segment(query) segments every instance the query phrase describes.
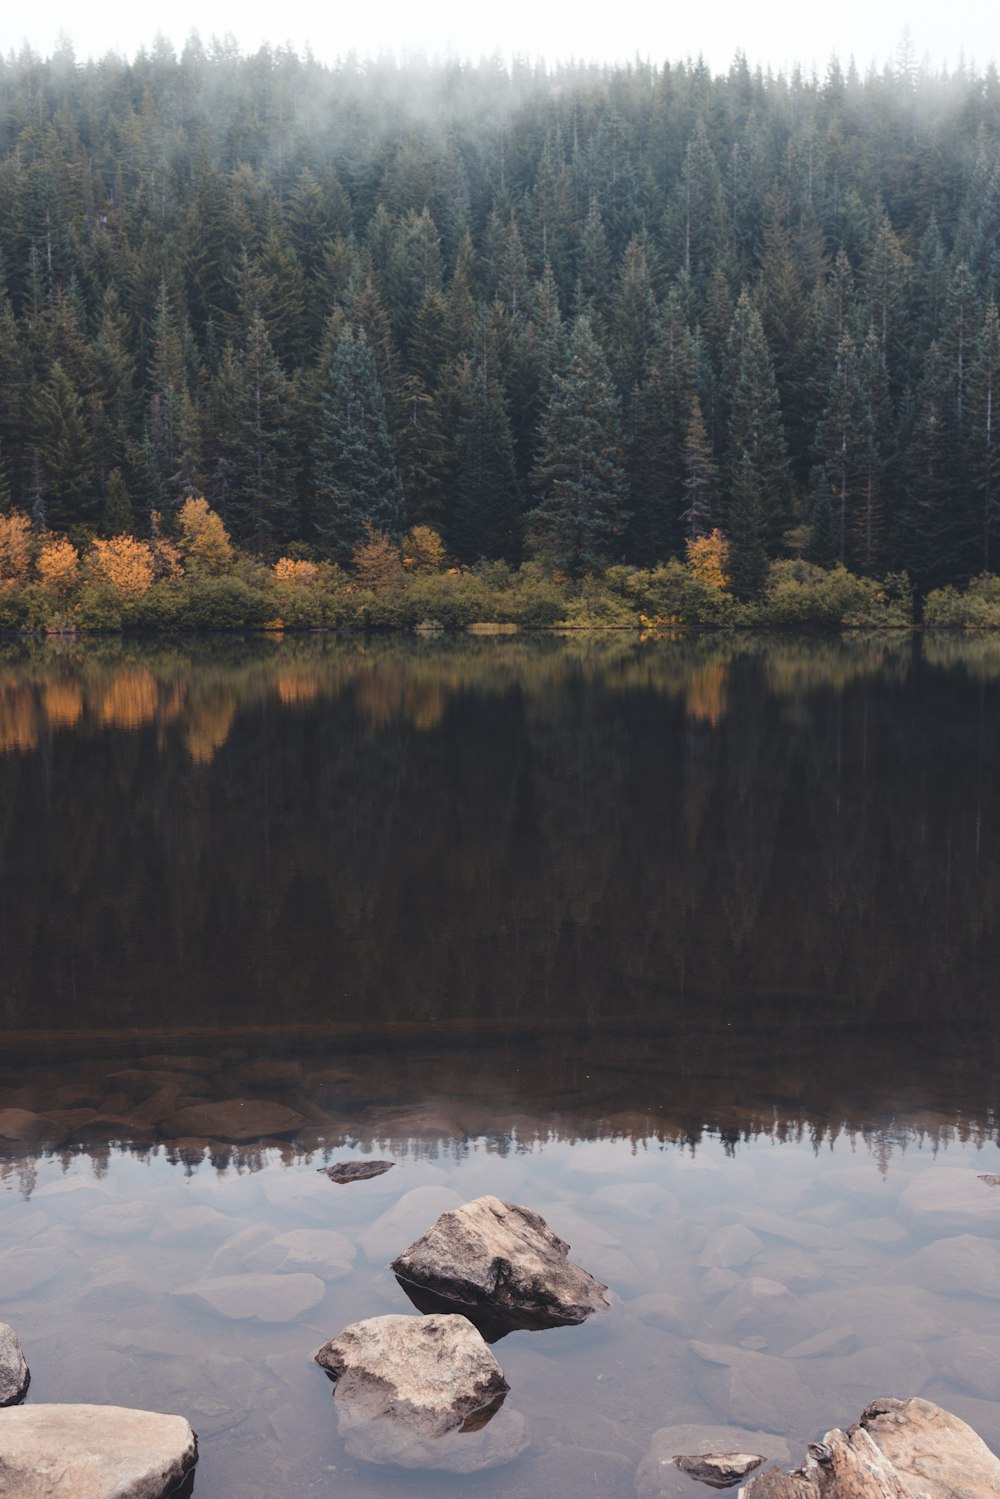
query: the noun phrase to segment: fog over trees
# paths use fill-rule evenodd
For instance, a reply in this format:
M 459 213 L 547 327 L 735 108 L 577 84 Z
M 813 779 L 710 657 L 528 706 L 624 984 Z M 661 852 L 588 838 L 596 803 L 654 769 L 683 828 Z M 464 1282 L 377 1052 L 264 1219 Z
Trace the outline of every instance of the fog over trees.
M 27 52 L 0 62 L 0 503 L 76 540 L 173 526 L 183 498 L 203 494 L 240 545 L 270 560 L 293 543 L 331 561 L 346 558 L 369 522 L 397 536 L 413 524 L 433 526 L 459 561 L 533 556 L 576 573 L 620 560 L 648 567 L 718 526 L 728 535 L 740 592 L 751 597 L 771 558 L 794 553 L 876 575 L 903 568 L 925 589 L 998 566 L 1000 474 L 1000 80 L 994 70 L 927 76 L 906 64 L 862 76 L 833 62 L 824 77 L 760 74 L 738 58 L 723 77 L 693 63 L 604 68 L 345 62 L 330 68 L 286 49 L 253 55 L 191 41 L 179 57 L 164 43 L 137 57 L 77 64 L 67 47 L 45 61 Z

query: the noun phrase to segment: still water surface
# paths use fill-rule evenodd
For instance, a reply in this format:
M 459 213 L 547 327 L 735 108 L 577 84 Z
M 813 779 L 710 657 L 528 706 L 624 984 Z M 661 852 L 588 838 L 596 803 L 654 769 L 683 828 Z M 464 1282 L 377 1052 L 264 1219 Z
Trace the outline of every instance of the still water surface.
M 32 1368 L 31 1401 L 91 1400 L 183 1412 L 201 1436 L 200 1499 L 454 1492 L 524 1499 L 705 1494 L 661 1462 L 664 1427 L 732 1425 L 787 1440 L 791 1454 L 878 1395 L 921 1393 L 955 1410 L 1000 1445 L 1000 1191 L 979 1178 L 1000 1171 L 996 1121 L 1000 931 L 1000 641 L 635 639 L 257 642 L 194 647 L 7 646 L 0 658 L 0 1316 L 18 1328 Z M 538 1210 L 612 1292 L 613 1310 L 581 1327 L 510 1335 L 494 1347 L 512 1390 L 493 1425 L 495 1468 L 468 1476 L 380 1468 L 344 1448 L 315 1348 L 358 1317 L 411 1309 L 387 1264 L 445 1208 L 488 1191 Z M 369 1153 L 397 1161 L 383 1177 L 340 1187 L 316 1172 L 324 1162 Z M 255 1274 L 316 1277 L 308 1309 L 253 1295 Z M 242 1100 L 248 1139 L 191 1127 L 225 1101 Z M 242 1276 L 237 1318 L 206 1304 L 203 1282 Z

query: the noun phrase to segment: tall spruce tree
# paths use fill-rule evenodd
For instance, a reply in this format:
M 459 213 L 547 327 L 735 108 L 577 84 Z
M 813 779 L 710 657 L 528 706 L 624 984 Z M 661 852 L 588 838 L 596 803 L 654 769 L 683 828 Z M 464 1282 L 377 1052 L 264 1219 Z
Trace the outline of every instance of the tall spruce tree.
M 516 560 L 520 550 L 520 500 L 514 458 L 514 449 L 501 380 L 485 345 L 475 360 L 465 359 L 459 366 L 456 383 L 457 423 L 455 437 L 455 498 L 448 536 L 458 557 L 465 562 L 503 557 Z
M 532 476 L 538 503 L 528 518 L 538 551 L 554 564 L 575 576 L 604 565 L 621 550 L 626 519 L 626 483 L 619 403 L 606 362 L 588 318 L 581 316 L 572 325 L 564 371 L 556 376 L 542 423 L 538 456 Z
M 737 302 L 726 347 L 724 373 L 728 413 L 725 455 L 725 480 L 730 497 L 735 493 L 745 455 L 750 459 L 762 499 L 766 537 L 769 550 L 776 548 L 789 521 L 791 494 L 787 458 L 773 365 L 759 314 L 745 289 Z
M 366 524 L 397 538 L 403 530 L 405 517 L 403 492 L 388 433 L 385 408 L 372 351 L 362 328 L 348 324 L 334 347 L 320 403 L 318 432 L 312 450 L 313 529 L 318 542 L 326 554 L 345 563 L 364 538 Z

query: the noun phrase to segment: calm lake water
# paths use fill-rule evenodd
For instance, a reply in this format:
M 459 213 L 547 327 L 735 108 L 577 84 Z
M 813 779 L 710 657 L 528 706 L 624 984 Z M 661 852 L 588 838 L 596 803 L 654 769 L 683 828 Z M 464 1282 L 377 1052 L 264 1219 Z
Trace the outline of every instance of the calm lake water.
M 447 1494 L 503 1499 L 696 1499 L 707 1491 L 661 1461 L 725 1424 L 787 1444 L 790 1457 L 876 1396 L 922 1394 L 954 1410 L 1000 1447 L 1000 1202 L 997 1106 L 1000 1065 L 1000 639 L 594 638 L 271 639 L 168 646 L 102 643 L 0 646 L 0 1316 L 18 1329 L 33 1373 L 28 1400 L 115 1403 L 184 1413 L 199 1434 L 198 1499 Z M 535 1208 L 611 1290 L 612 1310 L 580 1327 L 512 1334 L 494 1346 L 512 1390 L 491 1425 L 420 1454 L 426 1470 L 379 1465 L 340 1437 L 329 1383 L 311 1359 L 320 1344 L 360 1317 L 413 1310 L 387 1264 L 446 1208 L 486 1192 Z M 326 1162 L 369 1155 L 397 1162 L 384 1176 L 344 1187 L 317 1173 Z M 462 1475 L 432 1465 L 490 1458 L 495 1467 Z

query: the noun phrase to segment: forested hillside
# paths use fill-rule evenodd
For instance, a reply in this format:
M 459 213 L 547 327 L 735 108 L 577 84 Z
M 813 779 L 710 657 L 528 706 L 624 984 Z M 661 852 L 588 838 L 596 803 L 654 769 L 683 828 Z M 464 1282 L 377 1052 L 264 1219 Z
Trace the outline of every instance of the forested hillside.
M 0 502 L 79 542 L 124 531 L 148 535 L 154 510 L 168 529 L 183 497 L 202 493 L 244 548 L 346 561 L 369 521 L 397 536 L 416 523 L 436 528 L 457 561 L 535 556 L 575 575 L 617 560 L 648 567 L 719 525 L 730 538 L 732 567 L 750 597 L 767 556 L 797 554 L 875 574 L 905 568 L 922 588 L 974 576 L 1000 560 L 1000 82 L 995 71 L 928 77 L 905 65 L 861 77 L 834 64 L 822 79 L 754 74 L 739 60 L 720 78 L 696 64 L 593 69 L 342 62 L 331 68 L 285 50 L 252 56 L 191 41 L 179 58 L 164 44 L 134 59 L 77 64 L 68 49 L 46 61 L 27 53 L 0 63 Z

